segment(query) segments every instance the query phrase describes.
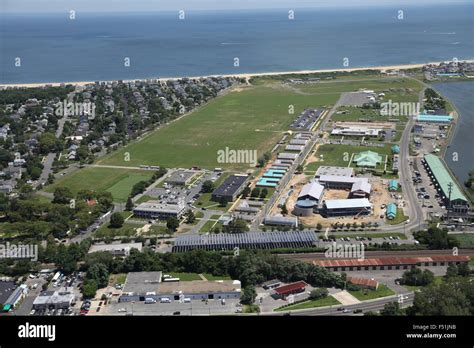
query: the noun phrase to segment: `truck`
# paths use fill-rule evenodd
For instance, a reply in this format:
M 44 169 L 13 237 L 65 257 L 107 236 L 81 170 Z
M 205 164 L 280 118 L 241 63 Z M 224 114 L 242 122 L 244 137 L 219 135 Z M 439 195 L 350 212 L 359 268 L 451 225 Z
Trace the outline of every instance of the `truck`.
M 61 276 L 61 272 L 58 271 L 57 274 L 56 272 L 51 281 L 52 282 L 56 282 L 59 278 Z

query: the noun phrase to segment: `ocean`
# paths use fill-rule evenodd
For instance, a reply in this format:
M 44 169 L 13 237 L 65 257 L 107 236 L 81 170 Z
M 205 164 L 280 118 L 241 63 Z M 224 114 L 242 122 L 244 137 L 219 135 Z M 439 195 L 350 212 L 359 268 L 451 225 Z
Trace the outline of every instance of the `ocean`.
M 69 20 L 69 13 L 41 14 L 0 14 L 0 83 L 21 83 L 83 81 L 212 75 L 220 74 L 268 72 L 313 69 L 343 68 L 344 58 L 348 58 L 349 68 L 418 63 L 453 59 L 472 59 L 474 55 L 474 3 L 444 6 L 418 7 L 404 7 L 403 20 L 398 19 L 398 8 L 385 7 L 358 9 L 295 9 L 295 20 L 288 20 L 288 10 L 213 12 L 187 12 L 183 21 L 178 18 L 178 12 L 152 13 L 76 13 L 76 20 Z M 15 66 L 16 58 L 20 58 L 21 66 Z M 123 64 L 128 57 L 130 66 Z M 235 67 L 235 57 L 239 64 Z
M 450 168 L 460 183 L 462 185 L 467 178 L 469 171 L 474 170 L 474 155 L 472 138 L 474 129 L 474 110 L 473 106 L 474 100 L 474 81 L 468 81 L 464 82 L 456 82 L 436 83 L 432 85 L 436 90 L 453 103 L 459 114 L 459 118 L 453 138 L 449 148 L 447 150 L 444 159 L 446 163 Z

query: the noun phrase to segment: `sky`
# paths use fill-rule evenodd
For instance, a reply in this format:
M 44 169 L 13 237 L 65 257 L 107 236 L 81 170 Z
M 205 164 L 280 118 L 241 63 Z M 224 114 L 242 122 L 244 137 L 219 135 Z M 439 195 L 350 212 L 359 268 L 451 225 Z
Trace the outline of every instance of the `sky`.
M 349 0 L 0 0 L 0 12 L 28 12 L 32 13 L 41 12 L 45 13 L 56 12 L 60 12 L 72 10 L 88 12 L 112 12 L 133 11 L 137 12 L 144 11 L 161 11 L 190 10 L 220 10 L 243 9 L 266 9 L 275 8 L 296 9 L 298 8 L 359 7 L 389 5 L 402 8 L 404 6 L 412 5 L 447 4 L 455 2 L 469 2 L 469 0 Z

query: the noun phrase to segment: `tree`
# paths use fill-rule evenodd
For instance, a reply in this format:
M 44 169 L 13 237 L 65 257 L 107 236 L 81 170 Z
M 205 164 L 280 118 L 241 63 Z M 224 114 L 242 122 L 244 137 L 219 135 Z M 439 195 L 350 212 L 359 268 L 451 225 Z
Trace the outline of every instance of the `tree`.
M 166 225 L 169 230 L 174 232 L 175 231 L 176 231 L 179 226 L 179 220 L 175 217 L 169 217 L 167 220 L 167 221 Z
M 243 290 L 243 291 L 240 302 L 243 304 L 248 305 L 249 305 L 253 304 L 257 295 L 255 288 L 256 287 L 250 286 L 246 286 Z
M 128 211 L 132 211 L 134 207 L 134 205 L 131 197 L 129 196 L 126 203 L 125 209 Z
M 223 227 L 223 231 L 226 233 L 240 233 L 247 232 L 249 229 L 247 223 L 242 219 L 237 218 L 229 223 L 228 225 Z
M 222 196 L 221 196 L 219 200 L 219 206 L 222 207 L 226 207 L 228 202 L 226 197 Z
M 92 280 L 85 280 L 83 284 L 82 293 L 84 298 L 94 298 L 96 293 L 98 289 L 98 287 L 96 282 Z
M 260 193 L 260 189 L 258 188 L 254 188 L 251 192 L 251 196 L 252 198 L 256 198 L 259 197 Z
M 124 219 L 122 215 L 118 212 L 115 212 L 111 215 L 110 220 L 110 226 L 113 228 L 118 228 L 122 227 L 124 223 Z
M 69 188 L 65 187 L 56 187 L 53 194 L 54 196 L 53 203 L 64 204 L 69 204 L 73 196 Z
M 194 212 L 192 210 L 188 210 L 186 214 L 186 222 L 190 224 L 194 223 L 194 222 L 196 219 Z
M 249 186 L 247 186 L 247 188 L 246 186 L 242 192 L 242 197 L 245 198 L 249 196 L 251 192 L 251 190 Z
M 316 228 L 319 232 L 322 228 L 322 224 L 321 223 L 317 223 Z
M 447 278 L 451 278 L 452 277 L 458 276 L 458 267 L 454 264 L 450 264 L 447 268 L 445 277 Z
M 260 198 L 266 198 L 266 197 L 268 194 L 268 190 L 265 188 L 264 187 L 261 191 L 260 196 Z
M 474 315 L 474 309 L 473 305 L 474 301 L 474 293 L 472 285 L 466 278 L 456 277 L 441 284 L 437 284 L 422 288 L 419 292 L 415 292 L 415 296 L 413 306 L 407 309 L 407 315 L 435 316 Z
M 51 173 L 49 173 L 48 176 L 47 180 L 47 184 L 50 185 L 54 183 L 55 178 L 53 174 Z
M 458 275 L 463 277 L 468 276 L 470 275 L 471 271 L 468 263 L 462 263 L 457 266 L 458 274 Z
M 95 281 L 96 283 L 99 288 L 107 286 L 108 283 L 109 273 L 108 269 L 106 265 L 102 263 L 96 263 L 91 266 L 87 271 L 87 279 Z
M 402 284 L 416 286 L 424 286 L 429 284 L 433 282 L 434 280 L 434 275 L 430 270 L 426 269 L 422 271 L 422 270 L 418 268 L 414 268 L 412 269 L 404 272 L 402 278 Z
M 287 215 L 288 213 L 288 211 L 286 205 L 283 205 L 281 209 L 282 216 L 283 215 Z
M 453 237 L 448 234 L 446 229 L 440 229 L 436 227 L 431 227 L 425 231 L 421 231 L 414 233 L 415 238 L 422 244 L 427 244 L 429 249 L 450 249 L 454 247 L 459 247 L 459 242 Z
M 386 304 L 385 304 L 384 308 L 380 311 L 380 314 L 383 316 L 400 316 L 405 315 L 404 311 L 400 307 L 398 302 L 391 302 Z
M 130 196 L 133 197 L 139 194 L 144 192 L 148 185 L 148 182 L 146 181 L 140 181 L 133 186 L 132 189 Z
M 201 192 L 206 193 L 210 193 L 214 190 L 215 186 L 213 182 L 210 180 L 206 180 L 202 185 Z
M 309 299 L 314 300 L 315 300 L 327 297 L 328 295 L 328 290 L 325 288 L 319 288 L 312 290 L 309 295 Z

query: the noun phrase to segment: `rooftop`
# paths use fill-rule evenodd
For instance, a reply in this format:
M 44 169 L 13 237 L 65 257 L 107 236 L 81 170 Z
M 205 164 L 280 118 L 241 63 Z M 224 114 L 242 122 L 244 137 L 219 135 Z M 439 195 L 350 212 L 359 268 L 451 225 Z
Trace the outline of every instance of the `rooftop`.
M 188 294 L 212 293 L 221 292 L 241 292 L 241 285 L 240 281 L 236 280 L 205 281 L 203 280 L 196 280 L 194 281 L 164 282 L 160 284 L 157 290 L 157 294 L 165 295 L 168 294 L 181 294 L 179 293 Z
M 132 272 L 128 273 L 125 283 L 124 287 L 123 292 L 131 292 L 135 293 L 156 291 L 158 286 L 161 282 L 162 277 L 162 273 L 160 270 L 155 272 Z
M 121 243 L 119 244 L 95 244 L 91 246 L 88 253 L 90 253 L 104 251 L 114 252 L 119 251 L 126 250 L 130 251 L 133 247 L 139 251 L 143 250 L 142 249 L 142 243 Z
M 436 180 L 440 186 L 443 193 L 446 197 L 449 197 L 449 184 L 452 183 L 452 187 L 451 198 L 452 201 L 457 200 L 461 200 L 467 202 L 469 202 L 465 196 L 461 191 L 457 185 L 455 180 L 452 179 L 451 175 L 448 171 L 443 163 L 440 158 L 432 154 L 426 154 L 424 159 L 431 170 Z
M 327 209 L 335 209 L 356 208 L 370 208 L 373 206 L 367 198 L 361 198 L 359 199 L 342 199 L 330 200 L 326 200 L 325 203 Z
M 354 175 L 354 171 L 353 168 L 349 167 L 326 166 L 325 166 L 322 166 L 317 169 L 315 177 L 324 176 L 337 176 L 350 177 Z
M 299 196 L 298 194 L 298 199 L 303 198 L 306 196 L 309 196 L 319 201 L 322 196 L 324 190 L 324 186 L 317 182 L 313 181 L 304 185 L 300 192 Z
M 248 177 L 247 175 L 232 175 L 225 179 L 223 183 L 212 192 L 212 195 L 220 196 L 223 195 L 233 195 L 241 188 L 243 184 L 247 181 Z

